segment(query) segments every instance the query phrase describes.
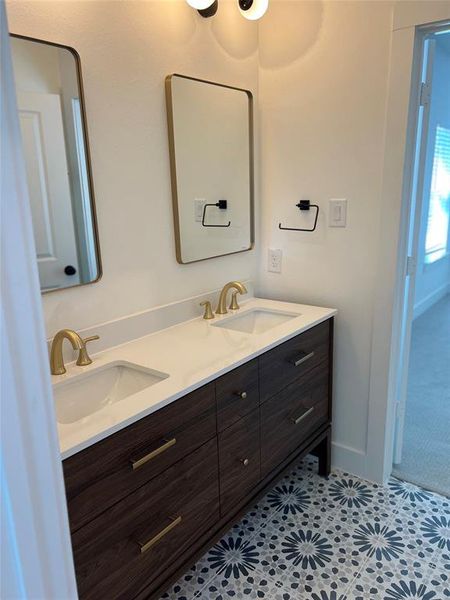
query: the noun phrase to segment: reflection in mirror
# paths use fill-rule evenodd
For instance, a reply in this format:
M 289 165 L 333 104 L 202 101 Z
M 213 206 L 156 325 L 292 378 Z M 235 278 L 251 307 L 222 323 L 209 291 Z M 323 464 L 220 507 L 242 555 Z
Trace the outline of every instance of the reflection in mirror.
M 29 192 L 41 290 L 46 292 L 96 281 L 101 277 L 100 260 L 91 174 L 90 169 L 79 60 L 78 55 L 70 48 L 19 36 L 12 35 L 11 45 L 18 106 Z
M 181 263 L 188 263 L 218 256 L 249 250 L 253 247 L 253 142 L 252 95 L 250 91 L 173 74 L 166 79 L 166 87 L 175 231 L 177 260 Z

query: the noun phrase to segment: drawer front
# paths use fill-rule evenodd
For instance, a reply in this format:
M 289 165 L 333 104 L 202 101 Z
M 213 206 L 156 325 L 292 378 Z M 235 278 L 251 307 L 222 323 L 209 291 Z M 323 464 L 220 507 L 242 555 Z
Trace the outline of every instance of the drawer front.
M 211 440 L 176 464 L 103 513 L 72 536 L 72 540 L 79 595 L 80 599 L 131 599 L 147 586 L 193 544 L 198 537 L 219 519 L 218 461 L 216 440 Z
M 112 505 L 151 479 L 201 445 L 216 435 L 216 414 L 214 384 L 212 383 L 198 390 L 75 455 L 63 461 L 63 465 L 71 530 L 75 531 Z
M 269 399 L 295 380 L 313 369 L 322 362 L 329 360 L 330 321 L 326 321 L 286 342 L 263 355 L 259 358 L 260 376 L 260 393 L 261 403 Z
M 262 477 L 266 476 L 302 444 L 315 429 L 329 420 L 329 381 L 328 368 L 320 364 L 315 370 L 309 372 L 305 377 L 289 386 L 261 406 L 261 467 Z
M 259 407 L 251 413 L 239 420 L 226 430 L 219 434 L 220 495 L 221 515 L 226 514 L 257 485 L 261 478 L 260 467 L 260 430 Z
M 258 363 L 257 359 L 249 362 L 219 378 L 216 382 L 217 416 L 218 430 L 222 431 L 259 406 Z

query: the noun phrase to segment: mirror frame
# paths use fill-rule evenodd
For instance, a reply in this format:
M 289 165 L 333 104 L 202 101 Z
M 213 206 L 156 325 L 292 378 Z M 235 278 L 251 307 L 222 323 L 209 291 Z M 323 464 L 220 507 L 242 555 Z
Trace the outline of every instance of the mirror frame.
M 95 200 L 89 143 L 87 120 L 83 82 L 82 76 L 80 55 L 73 47 L 32 37 L 10 32 L 10 37 L 44 44 L 69 51 L 72 55 L 75 61 L 81 114 L 83 125 L 83 138 L 86 160 L 86 166 L 89 194 L 90 201 L 92 212 L 92 224 L 96 254 L 97 272 L 97 276 L 94 280 L 84 283 L 69 285 L 65 287 L 41 291 L 41 295 L 57 292 L 62 292 L 66 290 L 93 284 L 99 282 L 103 275 L 99 237 L 97 213 Z
M 254 169 L 254 124 L 253 119 L 254 115 L 253 100 L 253 95 L 251 91 L 243 88 L 228 85 L 189 76 L 174 73 L 167 76 L 165 80 L 166 101 L 170 163 L 173 213 L 175 237 L 175 241 L 176 259 L 179 264 L 190 264 L 229 255 L 250 251 L 254 249 L 255 243 Z M 249 187 L 250 229 L 250 244 L 248 248 L 225 253 L 189 261 L 183 261 L 182 256 L 179 213 L 178 204 L 178 194 L 176 165 L 173 108 L 172 81 L 172 77 L 177 77 L 243 92 L 247 94 L 248 100 L 249 144 L 249 177 L 250 183 Z

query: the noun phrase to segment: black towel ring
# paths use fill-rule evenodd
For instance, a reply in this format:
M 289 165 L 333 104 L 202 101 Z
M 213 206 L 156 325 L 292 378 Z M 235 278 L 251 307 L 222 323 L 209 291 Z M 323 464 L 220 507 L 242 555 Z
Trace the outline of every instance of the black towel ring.
M 230 227 L 231 223 L 231 221 L 229 221 L 227 225 L 217 224 L 207 224 L 205 223 L 206 211 L 207 207 L 212 206 L 218 207 L 218 208 L 223 210 L 227 209 L 227 200 L 220 200 L 216 203 L 213 203 L 205 204 L 203 208 L 202 221 L 202 226 L 204 227 L 208 227 L 225 228 Z
M 302 211 L 308 211 L 312 208 L 316 208 L 315 218 L 314 223 L 312 229 L 299 228 L 287 227 L 283 227 L 281 223 L 279 223 L 279 229 L 283 230 L 296 231 L 308 232 L 312 232 L 316 229 L 318 218 L 319 210 L 319 206 L 314 204 L 310 204 L 310 200 L 299 200 L 301 201 L 295 205 Z

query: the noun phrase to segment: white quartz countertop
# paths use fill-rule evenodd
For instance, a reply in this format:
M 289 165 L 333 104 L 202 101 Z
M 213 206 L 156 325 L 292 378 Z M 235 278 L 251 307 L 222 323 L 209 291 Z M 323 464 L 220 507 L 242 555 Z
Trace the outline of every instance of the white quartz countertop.
M 256 308 L 294 313 L 299 315 L 262 333 L 246 333 L 213 326 L 220 322 L 236 316 L 235 312 L 208 320 L 197 318 L 162 330 L 93 355 L 93 364 L 81 368 L 72 363 L 67 365 L 67 374 L 52 377 L 54 390 L 81 375 L 86 375 L 110 363 L 124 362 L 165 373 L 168 377 L 151 386 L 120 401 L 104 406 L 99 410 L 73 423 L 58 423 L 58 430 L 62 460 L 171 403 L 229 371 L 336 314 L 337 310 L 300 304 L 253 298 L 241 304 L 239 316 Z

